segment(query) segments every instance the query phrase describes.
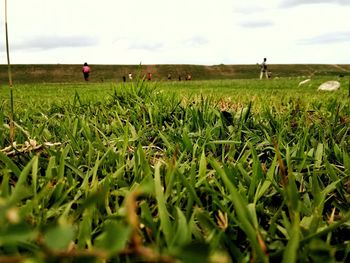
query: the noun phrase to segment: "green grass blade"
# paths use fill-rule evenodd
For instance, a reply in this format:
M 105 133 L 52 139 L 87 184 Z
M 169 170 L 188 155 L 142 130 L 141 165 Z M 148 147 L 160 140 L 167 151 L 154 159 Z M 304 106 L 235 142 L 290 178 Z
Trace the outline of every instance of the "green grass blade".
M 0 151 L 0 161 L 4 163 L 16 176 L 17 177 L 19 177 L 21 173 L 21 171 L 15 163 L 6 155 Z
M 216 160 L 212 159 L 211 162 L 212 165 L 218 174 L 222 179 L 225 185 L 230 192 L 232 201 L 240 223 L 240 226 L 247 236 L 259 260 L 263 262 L 268 262 L 268 257 L 262 249 L 258 241 L 257 235 L 257 231 L 250 220 L 250 214 L 247 207 L 248 204 L 246 202 L 239 193 L 235 186 L 232 183 L 227 176 L 225 172 L 219 165 Z
M 284 251 L 283 256 L 283 263 L 289 263 L 298 262 L 298 255 L 299 243 L 300 239 L 299 214 L 296 214 L 294 220 L 292 227 L 289 234 L 290 238 Z
M 166 207 L 166 204 L 162 187 L 160 176 L 160 170 L 161 164 L 162 163 L 158 162 L 155 167 L 155 178 L 154 182 L 155 184 L 155 193 L 158 206 L 158 209 L 160 221 L 160 225 L 165 237 L 167 244 L 170 245 L 173 234 L 172 232 L 172 228 L 168 211 Z
M 9 201 L 11 202 L 9 203 L 15 203 L 19 201 L 28 196 L 32 195 L 32 191 L 30 191 L 27 182 L 27 178 L 32 168 L 32 166 L 35 160 L 36 157 L 31 159 L 21 172 L 15 187 L 12 193 Z

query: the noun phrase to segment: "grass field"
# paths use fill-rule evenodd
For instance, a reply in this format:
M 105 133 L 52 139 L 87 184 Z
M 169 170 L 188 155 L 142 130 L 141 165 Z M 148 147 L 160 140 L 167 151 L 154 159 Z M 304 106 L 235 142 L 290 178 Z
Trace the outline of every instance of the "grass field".
M 15 85 L 15 146 L 11 147 L 9 121 L 9 92 L 7 87 L 1 86 L 0 123 L 0 259 L 20 262 L 27 259 L 37 262 L 134 262 L 138 261 L 167 262 L 348 262 L 350 258 L 350 154 L 350 107 L 348 95 L 348 79 L 341 78 L 342 89 L 333 93 L 317 92 L 318 85 L 330 77 L 316 77 L 306 85 L 298 87 L 301 78 L 282 78 L 265 81 L 244 79 L 232 80 L 173 81 L 120 83 L 30 84 Z

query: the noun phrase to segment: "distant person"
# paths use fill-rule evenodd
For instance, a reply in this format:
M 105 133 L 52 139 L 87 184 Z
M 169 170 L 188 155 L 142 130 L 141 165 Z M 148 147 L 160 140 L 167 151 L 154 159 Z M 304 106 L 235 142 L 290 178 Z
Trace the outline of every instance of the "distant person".
M 124 75 L 122 76 L 123 82 L 126 82 L 126 76 Z
M 167 79 L 170 80 L 171 80 L 172 77 L 170 73 L 167 75 Z
M 267 66 L 267 62 L 266 64 L 267 59 L 265 58 L 264 57 L 263 61 L 260 66 L 260 81 L 263 77 L 264 74 L 267 80 L 269 78 L 268 73 Z
M 88 81 L 89 79 L 89 75 L 91 71 L 90 68 L 86 62 L 85 62 L 82 69 L 83 74 L 85 81 Z
M 152 77 L 152 73 L 148 72 L 147 75 L 147 80 L 150 81 L 151 81 Z
M 187 74 L 186 79 L 187 80 L 192 80 L 192 76 L 189 74 Z
M 128 75 L 130 82 L 133 78 L 131 71 Z
M 181 81 L 181 75 L 179 75 L 178 78 L 179 81 Z

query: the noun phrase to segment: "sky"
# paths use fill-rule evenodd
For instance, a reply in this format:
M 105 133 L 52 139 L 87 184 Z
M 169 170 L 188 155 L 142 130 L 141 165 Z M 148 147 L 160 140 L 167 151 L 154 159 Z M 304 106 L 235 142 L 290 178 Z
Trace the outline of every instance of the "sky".
M 196 64 L 206 65 L 229 64 L 260 64 L 265 56 L 269 64 L 301 64 L 305 63 L 336 64 L 350 64 L 350 23 L 348 17 L 350 13 L 350 0 L 146 0 L 7 0 L 8 10 L 8 26 L 11 64 L 81 64 L 85 62 L 92 64 Z M 0 64 L 7 63 L 6 56 L 4 16 L 5 1 L 1 1 L 0 30 Z

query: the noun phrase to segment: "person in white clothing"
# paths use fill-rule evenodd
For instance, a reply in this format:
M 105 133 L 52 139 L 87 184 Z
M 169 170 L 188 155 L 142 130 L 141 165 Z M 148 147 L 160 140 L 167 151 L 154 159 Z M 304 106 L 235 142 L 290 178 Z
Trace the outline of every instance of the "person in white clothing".
M 264 74 L 265 74 L 266 79 L 268 79 L 269 78 L 268 73 L 267 66 L 267 62 L 266 64 L 267 59 L 265 57 L 261 65 L 260 66 L 260 80 L 262 79 Z

